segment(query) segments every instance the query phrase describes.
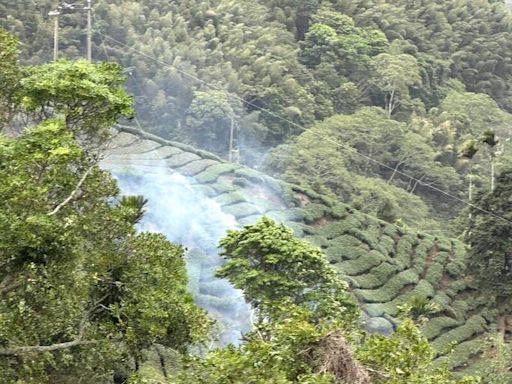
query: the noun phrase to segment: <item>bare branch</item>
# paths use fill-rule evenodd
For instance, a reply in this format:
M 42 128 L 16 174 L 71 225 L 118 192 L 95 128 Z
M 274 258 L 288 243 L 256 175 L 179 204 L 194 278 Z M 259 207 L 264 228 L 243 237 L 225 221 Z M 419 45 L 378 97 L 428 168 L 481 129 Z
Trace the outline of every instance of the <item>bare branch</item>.
M 89 345 L 99 343 L 99 340 L 83 340 L 77 339 L 72 341 L 44 346 L 27 346 L 10 348 L 0 349 L 0 356 L 14 356 L 22 354 L 31 353 L 42 353 L 65 349 L 70 348 L 76 346 L 85 345 Z
M 79 181 L 76 187 L 66 199 L 61 203 L 52 211 L 48 214 L 48 216 L 52 216 L 56 214 L 67 204 L 73 199 L 85 181 L 87 177 L 91 172 L 94 168 L 95 165 L 93 165 L 85 172 Z
M 98 307 L 99 303 L 105 299 L 108 295 L 105 295 L 88 310 L 79 325 L 78 334 L 76 339 L 68 342 L 58 343 L 50 345 L 40 346 L 41 345 L 33 346 L 27 346 L 8 348 L 0 349 L 0 356 L 14 356 L 27 353 L 41 353 L 48 352 L 70 348 L 76 346 L 90 345 L 99 343 L 99 340 L 82 340 L 86 329 L 90 314 Z

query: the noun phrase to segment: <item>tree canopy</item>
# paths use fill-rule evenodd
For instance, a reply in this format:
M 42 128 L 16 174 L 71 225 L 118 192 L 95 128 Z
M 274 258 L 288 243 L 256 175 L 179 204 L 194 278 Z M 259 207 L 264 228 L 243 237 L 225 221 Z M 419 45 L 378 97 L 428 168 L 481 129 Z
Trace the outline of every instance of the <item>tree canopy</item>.
M 90 154 L 88 148 L 80 145 L 78 139 L 86 136 L 95 142 L 103 140 L 111 123 L 132 112 L 130 99 L 123 90 L 121 71 L 117 65 L 62 62 L 42 67 L 20 68 L 20 98 L 9 99 L 10 87 L 2 88 L 2 97 L 11 103 L 22 102 L 17 117 L 30 116 L 36 106 L 41 114 L 35 125 L 24 129 L 12 137 L 0 135 L 0 234 L 0 381 L 7 383 L 47 383 L 64 382 L 111 383 L 115 376 L 129 378 L 145 359 L 144 350 L 157 343 L 182 351 L 207 333 L 209 322 L 205 313 L 196 306 L 187 290 L 187 280 L 182 247 L 169 243 L 161 234 L 136 232 L 134 225 L 143 213 L 144 200 L 139 198 L 122 198 L 113 178 L 97 166 L 98 158 Z

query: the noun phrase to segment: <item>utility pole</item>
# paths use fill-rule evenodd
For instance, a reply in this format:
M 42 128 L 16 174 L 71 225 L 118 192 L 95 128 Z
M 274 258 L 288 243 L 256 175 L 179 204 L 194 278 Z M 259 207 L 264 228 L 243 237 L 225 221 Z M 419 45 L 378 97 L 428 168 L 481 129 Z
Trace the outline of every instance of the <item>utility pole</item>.
M 491 191 L 494 191 L 495 187 L 495 156 L 494 152 L 491 156 Z
M 233 114 L 231 114 L 230 119 L 230 128 L 229 147 L 229 151 L 228 158 L 229 162 L 232 162 L 233 147 L 234 131 L 234 118 Z
M 59 10 L 53 10 L 55 11 L 51 11 L 47 14 L 51 17 L 54 17 L 54 45 L 53 56 L 53 60 L 56 61 L 58 60 L 59 42 L 59 17 L 60 13 Z
M 472 205 L 473 179 L 472 169 L 470 169 L 469 178 L 469 197 L 468 195 L 469 204 Z M 472 219 L 471 206 L 470 206 L 469 216 L 470 221 Z
M 87 8 L 86 6 L 87 14 L 87 60 L 91 62 L 92 60 L 92 0 L 87 0 Z
M 59 15 L 64 14 L 71 13 L 75 11 L 87 11 L 87 20 L 86 55 L 88 61 L 92 61 L 92 0 L 87 0 L 87 6 L 79 8 L 76 7 L 75 4 L 71 4 L 64 2 L 59 3 L 57 9 L 49 12 L 48 15 L 55 17 L 54 23 L 54 61 L 58 60 L 59 42 Z

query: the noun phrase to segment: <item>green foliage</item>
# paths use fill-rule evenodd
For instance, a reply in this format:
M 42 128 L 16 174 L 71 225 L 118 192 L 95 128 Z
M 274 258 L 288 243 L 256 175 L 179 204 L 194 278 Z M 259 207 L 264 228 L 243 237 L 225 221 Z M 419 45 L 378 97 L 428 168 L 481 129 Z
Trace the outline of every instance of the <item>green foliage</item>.
M 460 180 L 454 169 L 443 165 L 436 161 L 436 154 L 426 138 L 417 133 L 409 131 L 405 125 L 388 118 L 384 112 L 377 108 L 364 108 L 352 115 L 338 115 L 324 121 L 300 135 L 293 144 L 285 144 L 273 150 L 267 161 L 266 168 L 290 182 L 310 188 L 319 193 L 330 194 L 353 204 L 357 209 L 393 221 L 401 220 L 416 226 L 423 224 L 427 228 L 434 229 L 438 226 L 428 219 L 429 209 L 424 200 L 437 205 L 445 198 L 420 189 L 418 181 L 414 183 L 405 174 L 414 176 L 419 180 L 449 189 L 459 187 Z M 418 193 L 418 197 L 408 192 Z M 320 139 L 328 136 L 328 140 Z
M 476 208 L 472 208 L 466 238 L 470 246 L 468 253 L 468 269 L 481 293 L 493 301 L 500 315 L 509 313 L 511 304 L 510 299 L 510 292 L 512 292 L 512 266 L 508 251 L 510 234 L 512 227 L 510 223 L 512 218 L 511 213 L 511 203 L 509 197 L 512 179 L 512 172 L 509 168 L 497 177 L 495 190 L 480 194 L 475 201 L 476 205 L 486 212 L 492 212 L 494 215 L 484 214 Z M 500 329 L 504 333 L 503 324 L 499 324 Z
M 208 92 L 195 92 L 193 101 L 187 111 L 187 124 L 192 132 L 190 136 L 194 137 L 195 144 L 202 148 L 212 151 L 225 152 L 229 151 L 229 144 L 231 124 L 235 124 L 235 116 L 241 113 L 235 113 L 234 109 L 240 109 L 240 105 L 231 105 L 225 92 L 216 91 L 210 91 Z
M 225 206 L 223 210 L 228 214 L 232 215 L 236 218 L 241 218 L 261 213 L 258 208 L 258 207 L 252 204 L 245 202 Z
M 228 173 L 236 169 L 239 166 L 232 164 L 222 163 L 218 163 L 209 167 L 198 175 L 196 178 L 200 183 L 208 183 L 215 182 L 219 176 L 225 173 Z
M 484 365 L 478 373 L 482 378 L 484 384 L 508 384 L 512 378 L 512 375 L 510 363 L 512 360 L 512 350 L 510 345 L 506 344 L 497 337 L 487 342 L 488 351 L 485 353 L 490 361 L 487 361 L 485 367 Z
M 367 271 L 373 267 L 377 266 L 385 260 L 385 256 L 376 251 L 372 250 L 373 251 L 366 252 L 361 256 L 356 259 L 346 261 L 339 263 L 339 270 L 350 275 L 357 275 L 363 273 Z
M 117 122 L 120 117 L 133 117 L 132 99 L 127 95 L 122 87 L 124 83 L 121 66 L 111 63 L 92 64 L 86 61 L 71 62 L 67 61 L 60 61 L 55 63 L 32 67 L 27 70 L 27 75 L 21 80 L 22 94 L 22 104 L 25 110 L 35 117 L 39 121 L 50 116 L 65 116 L 66 123 L 79 137 L 86 134 L 90 136 L 103 138 L 108 136 L 110 127 Z
M 458 381 L 448 369 L 436 367 L 433 361 L 435 354 L 433 349 L 412 320 L 404 320 L 391 337 L 379 336 L 371 336 L 367 342 L 358 352 L 358 357 L 365 363 L 379 372 L 375 383 L 398 384 L 463 384 L 478 383 L 476 378 L 468 377 Z
M 207 168 L 212 165 L 218 163 L 214 160 L 210 159 L 200 159 L 202 160 L 193 161 L 190 163 L 184 165 L 184 166 L 177 168 L 177 170 L 181 175 L 186 176 L 193 176 L 198 174 L 202 172 Z
M 376 87 L 386 95 L 385 99 L 386 101 L 385 108 L 389 116 L 393 114 L 398 106 L 406 104 L 410 102 L 409 97 L 409 87 L 419 85 L 421 81 L 418 64 L 416 58 L 407 54 L 400 54 L 396 55 L 385 53 L 381 53 L 372 59 L 371 65 L 373 69 L 374 75 L 372 82 Z
M 180 375 L 178 383 L 213 383 L 240 384 L 249 382 L 257 384 L 293 384 L 331 384 L 335 382 L 330 374 L 315 373 L 315 363 L 308 351 L 315 347 L 321 339 L 327 334 L 329 327 L 325 324 L 321 326 L 312 324 L 308 311 L 294 307 L 287 306 L 281 321 L 267 324 L 258 324 L 257 329 L 246 335 L 246 342 L 240 347 L 231 346 L 209 353 L 204 360 L 194 358 L 189 364 L 188 370 Z
M 50 65 L 20 69 L 20 97 L 9 102 L 21 102 L 26 110 L 37 113 L 40 123 L 12 137 L 0 135 L 0 382 L 5 383 L 43 384 L 60 382 L 111 383 L 114 375 L 129 375 L 139 367 L 144 358 L 143 350 L 157 343 L 183 352 L 207 333 L 210 323 L 205 313 L 196 306 L 187 290 L 187 280 L 182 247 L 171 244 L 161 235 L 153 233 L 137 233 L 133 225 L 141 219 L 146 201 L 140 196 L 120 197 L 116 184 L 108 174 L 100 170 L 90 147 L 79 145 L 101 142 L 112 123 L 132 112 L 131 100 L 122 89 L 123 80 L 119 66 L 61 62 Z M 0 42 L 11 42 L 1 33 Z
M 362 290 L 356 290 L 355 293 L 357 295 L 363 297 L 365 302 L 388 302 L 392 300 L 397 297 L 400 293 L 402 289 L 408 285 L 414 284 L 418 282 L 418 275 L 414 271 L 410 270 L 406 270 L 397 274 L 390 279 L 387 283 L 382 286 L 377 290 L 366 291 Z
M 408 1 L 404 0 L 371 2 L 365 0 L 322 2 L 315 0 L 266 0 L 256 4 L 247 0 L 223 0 L 212 3 L 190 0 L 174 3 L 158 0 L 150 4 L 110 2 L 99 0 L 95 2 L 93 49 L 95 58 L 120 62 L 127 66 L 128 87 L 133 92 L 142 127 L 161 136 L 200 146 L 227 158 L 229 134 L 233 120 L 235 142 L 242 164 L 259 165 L 268 149 L 281 145 L 268 169 L 290 181 L 354 204 L 360 209 L 389 222 L 411 224 L 426 231 L 453 230 L 439 222 L 453 219 L 460 207 L 434 188 L 442 189 L 459 198 L 467 195 L 468 161 L 457 157 L 465 140 L 478 138 L 487 129 L 493 130 L 500 140 L 494 148 L 496 169 L 500 170 L 512 160 L 508 150 L 510 118 L 501 108 L 511 109 L 511 57 L 508 45 L 512 32 L 509 11 L 499 2 Z M 52 26 L 46 15 L 54 3 L 44 0 L 33 8 L 27 0 L 0 6 L 0 13 L 7 15 L 0 23 L 20 37 L 23 60 L 31 64 L 50 60 Z M 395 119 L 404 123 L 398 133 L 389 121 L 386 135 L 371 135 L 361 128 L 351 133 L 369 143 L 356 143 L 322 128 L 302 139 L 303 131 L 339 114 L 350 115 L 368 106 L 381 106 Z M 61 16 L 60 57 L 78 58 L 82 52 L 84 19 L 79 11 Z M 489 148 L 476 154 L 473 164 L 474 183 L 477 188 L 489 183 Z M 373 115 L 365 114 L 362 126 L 377 133 Z M 421 213 L 408 217 L 414 205 Z M 365 161 L 363 156 L 372 157 L 380 163 Z M 344 121 L 335 132 L 342 131 L 348 124 Z M 292 140 L 300 135 L 299 143 L 295 145 Z
M 226 156 L 229 127 L 233 116 L 236 143 L 241 149 L 242 162 L 258 164 L 258 152 L 282 144 L 270 155 L 267 170 L 303 187 L 345 202 L 377 218 L 402 227 L 387 225 L 381 228 L 343 208 L 335 215 L 315 203 L 304 206 L 298 197 L 296 209 L 288 211 L 249 201 L 276 216 L 293 220 L 298 233 L 313 234 L 341 275 L 360 273 L 350 279 L 370 297 L 394 296 L 393 278 L 399 271 L 416 270 L 420 283 L 408 286 L 392 301 L 368 306 L 372 313 L 396 314 L 396 305 L 417 294 L 445 304 L 446 314 L 457 317 L 452 333 L 438 343 L 447 352 L 452 337 L 472 344 L 485 326 L 458 328 L 481 303 L 471 299 L 467 281 L 457 280 L 464 272 L 464 251 L 452 255 L 451 244 L 443 244 L 436 253 L 430 239 L 403 236 L 411 226 L 433 234 L 453 231 L 448 222 L 461 208 L 429 185 L 464 200 L 467 195 L 467 176 L 470 172 L 475 188 L 485 190 L 490 182 L 490 156 L 497 171 L 508 169 L 511 116 L 500 108 L 511 109 L 511 18 L 502 1 L 454 1 L 364 0 L 319 2 L 315 0 L 203 1 L 106 2 L 95 1 L 94 57 L 124 62 L 142 125 L 160 135 L 198 145 Z M 121 87 L 118 66 L 61 62 L 20 71 L 16 64 L 16 42 L 1 31 L 0 36 L 0 118 L 5 132 L 18 131 L 19 126 L 7 124 L 14 117 L 30 118 L 37 123 L 48 116 L 63 118 L 83 145 L 84 133 L 92 137 L 105 132 L 119 114 L 131 116 L 126 95 L 114 92 Z M 29 0 L 0 4 L 1 24 L 18 35 L 25 62 L 34 64 L 50 60 L 51 25 L 45 16 L 54 4 L 44 0 L 34 6 Z M 19 252 L 31 259 L 45 258 L 61 245 L 50 233 L 67 233 L 65 228 L 34 209 L 36 215 L 18 220 L 4 214 L 5 244 L 19 240 Z M 269 181 L 256 172 L 246 172 L 233 181 L 230 172 L 238 166 L 223 164 L 208 166 L 195 153 L 166 158 L 165 163 L 212 185 L 205 190 L 210 196 Z M 470 224 L 481 247 L 476 247 L 473 273 L 498 272 L 505 263 L 497 257 L 506 248 L 507 228 L 482 220 L 476 211 Z M 79 57 L 84 15 L 78 13 L 61 16 L 61 56 Z M 18 167 L 4 172 L 12 184 L 1 187 L 14 199 L 18 193 L 26 211 L 37 208 L 35 192 L 47 184 L 28 184 L 34 191 L 20 188 L 29 174 L 12 181 Z M 72 192 L 88 166 L 66 168 L 73 178 L 54 178 L 59 187 L 48 192 L 55 200 L 45 206 L 49 213 Z M 128 226 L 140 218 L 140 208 L 119 205 L 113 192 L 101 195 L 115 206 L 118 217 Z M 258 211 L 232 195 L 219 199 L 236 214 L 252 221 Z M 63 161 L 79 154 L 62 142 L 60 147 L 45 146 L 32 161 L 45 157 L 47 151 Z M 484 288 L 493 297 L 505 287 L 507 279 L 485 278 L 502 286 Z M 10 140 L 1 139 L 2 163 L 9 162 Z M 496 235 L 498 251 L 491 255 L 483 244 Z M 85 199 L 103 189 L 96 185 L 84 197 L 85 181 L 76 197 Z M 488 208 L 506 216 L 507 206 L 490 202 Z M 134 351 L 144 344 L 145 336 L 133 340 Z M 247 358 L 245 366 L 256 380 L 258 375 L 248 367 L 255 361 Z M 136 321 L 130 324 L 143 336 L 143 327 Z M 81 354 L 88 365 L 98 356 Z M 372 295 L 383 284 L 391 291 Z M 460 363 L 474 352 L 461 351 Z M 58 212 L 64 212 L 75 203 L 74 198 Z M 96 168 L 85 179 L 96 180 Z M 30 173 L 35 180 L 40 170 L 33 168 Z M 38 128 L 53 129 L 47 121 Z M 21 112 L 18 101 L 23 100 L 26 108 Z M 277 378 L 289 368 L 278 368 Z M 178 258 L 179 249 L 167 250 Z M 100 238 L 98 233 L 84 248 Z M 87 100 L 83 106 L 74 104 L 78 100 Z M 214 85 L 213 92 L 204 82 Z
M 127 216 L 130 215 L 132 223 L 135 224 L 139 222 L 142 218 L 144 214 L 144 208 L 147 204 L 148 200 L 143 197 L 144 196 L 123 196 L 120 201 L 120 207 L 125 209 L 130 212 Z
M 21 74 L 18 65 L 18 41 L 4 30 L 0 27 L 0 83 L 2 87 L 0 91 L 0 132 L 13 117 L 16 111 L 15 106 L 15 101 L 17 91 L 19 87 L 19 82 Z
M 310 309 L 315 308 L 314 314 L 320 319 L 336 318 L 340 317 L 351 323 L 357 315 L 354 304 L 346 292 L 346 283 L 339 279 L 330 267 L 320 250 L 301 240 L 296 239 L 291 230 L 267 218 L 263 218 L 254 225 L 246 226 L 242 231 L 229 231 L 227 237 L 221 240 L 220 245 L 223 250 L 221 254 L 228 262 L 217 272 L 217 276 L 227 278 L 239 289 L 243 289 L 246 300 L 256 308 L 262 317 L 279 315 L 274 308 L 281 300 L 288 300 L 292 303 Z
M 1 139 L 0 192 L 2 199 L 0 255 L 2 260 L 1 276 L 0 325 L 2 381 L 7 383 L 30 379 L 34 383 L 52 382 L 56 376 L 88 375 L 90 382 L 96 382 L 125 358 L 142 359 L 141 351 L 156 342 L 176 348 L 184 348 L 205 332 L 208 323 L 203 312 L 196 307 L 186 289 L 186 275 L 181 248 L 170 244 L 159 234 L 135 234 L 133 224 L 139 217 L 143 199 L 125 198 L 117 205 L 108 204 L 118 193 L 114 182 L 87 159 L 84 150 L 78 146 L 71 133 L 62 121 L 48 121 L 38 127 L 28 130 L 17 139 Z M 77 343 L 74 349 L 59 347 L 53 352 L 43 353 L 45 347 L 68 342 Z M 25 347 L 34 349 L 32 353 L 15 352 Z M 80 189 L 80 195 L 76 196 L 75 188 Z
M 355 110 L 364 97 L 363 93 L 357 88 L 356 83 L 362 79 L 368 73 L 371 57 L 383 52 L 387 46 L 387 39 L 380 31 L 373 29 L 356 27 L 354 21 L 349 16 L 339 13 L 328 7 L 322 7 L 313 17 L 313 23 L 306 34 L 304 40 L 301 44 L 300 59 L 311 71 L 315 81 L 313 85 L 317 95 L 316 102 L 323 107 L 317 115 L 320 119 L 336 113 L 350 112 Z

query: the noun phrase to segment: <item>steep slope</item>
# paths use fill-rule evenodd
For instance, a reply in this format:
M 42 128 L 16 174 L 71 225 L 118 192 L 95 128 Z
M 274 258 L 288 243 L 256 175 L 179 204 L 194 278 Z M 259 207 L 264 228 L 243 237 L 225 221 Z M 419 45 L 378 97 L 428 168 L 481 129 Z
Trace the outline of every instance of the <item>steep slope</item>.
M 424 331 L 439 353 L 441 360 L 456 345 L 450 363 L 455 367 L 463 368 L 477 355 L 483 346 L 483 337 L 490 324 L 491 318 L 472 294 L 472 290 L 463 273 L 465 249 L 462 243 L 456 240 L 433 236 L 392 225 L 364 214 L 348 206 L 295 186 L 278 181 L 254 170 L 224 161 L 209 153 L 181 144 L 164 140 L 150 134 L 127 127 L 120 127 L 114 138 L 102 166 L 115 174 L 136 179 L 151 174 L 179 174 L 184 176 L 194 193 L 217 202 L 224 214 L 232 215 L 239 226 L 253 222 L 263 215 L 272 217 L 293 228 L 297 235 L 322 248 L 332 265 L 349 283 L 367 318 L 367 328 L 373 332 L 389 333 L 393 331 L 398 306 L 415 297 L 430 299 L 442 308 L 424 327 Z M 205 247 L 204 242 L 197 247 Z

